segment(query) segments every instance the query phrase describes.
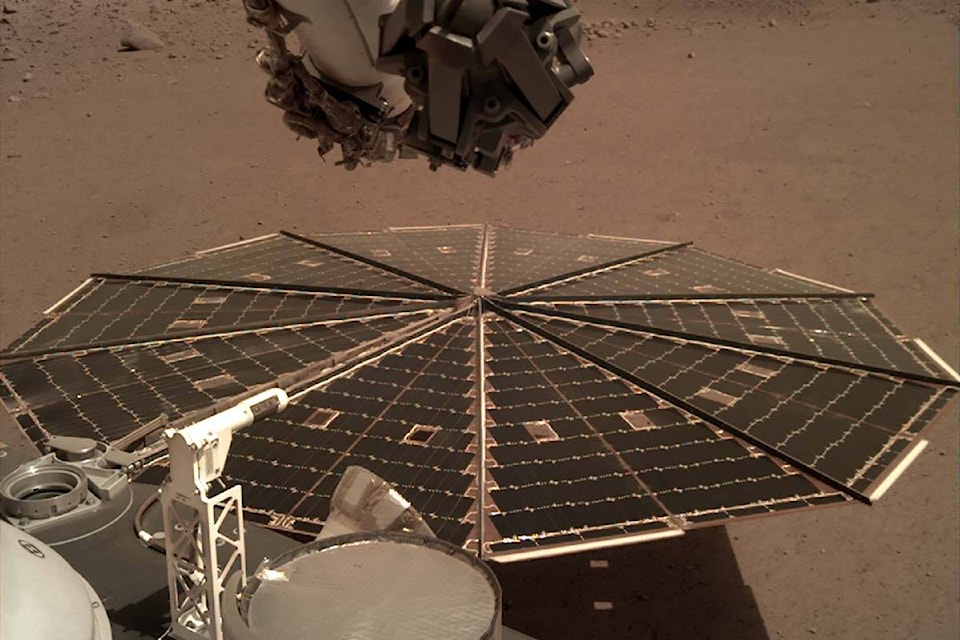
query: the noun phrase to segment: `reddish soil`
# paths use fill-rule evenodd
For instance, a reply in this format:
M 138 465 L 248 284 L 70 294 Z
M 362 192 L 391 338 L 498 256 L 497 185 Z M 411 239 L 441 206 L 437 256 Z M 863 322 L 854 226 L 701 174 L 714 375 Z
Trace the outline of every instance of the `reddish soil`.
M 403 161 L 349 173 L 317 158 L 311 142 L 296 142 L 261 96 L 265 78 L 251 61 L 259 35 L 245 25 L 238 1 L 145 0 L 4 0 L 0 71 L 0 343 L 10 342 L 89 272 L 131 269 L 277 229 L 329 231 L 480 221 L 554 231 L 689 240 L 708 250 L 875 294 L 879 305 L 907 335 L 921 337 L 956 367 L 958 344 L 958 34 L 955 2 L 819 2 L 580 0 L 586 22 L 638 21 L 625 31 L 612 27 L 585 44 L 598 72 L 553 130 L 496 179 L 444 170 L 432 174 L 424 161 Z M 730 525 L 726 529 L 612 554 L 609 577 L 586 569 L 586 559 L 503 573 L 511 622 L 548 638 L 720 638 L 945 639 L 958 637 L 958 446 L 956 403 L 928 432 L 931 445 L 878 505 L 833 509 Z M 156 52 L 118 52 L 119 32 L 126 16 L 152 27 L 169 45 Z M 593 601 L 615 602 L 611 611 L 594 612 Z M 8 423 L 2 440 L 20 445 Z

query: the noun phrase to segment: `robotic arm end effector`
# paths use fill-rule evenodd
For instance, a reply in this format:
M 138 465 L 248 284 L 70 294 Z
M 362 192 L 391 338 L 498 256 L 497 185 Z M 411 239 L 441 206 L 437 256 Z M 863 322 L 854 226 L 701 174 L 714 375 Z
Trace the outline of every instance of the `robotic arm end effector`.
M 363 0 L 344 0 L 353 24 L 339 27 L 355 29 L 368 54 L 361 65 L 345 63 L 329 45 L 331 38 L 317 38 L 317 18 L 301 15 L 270 0 L 244 0 L 250 22 L 267 29 L 272 48 L 257 55 L 259 64 L 270 76 L 266 99 L 285 111 L 284 122 L 299 135 L 317 139 L 321 156 L 339 144 L 343 151 L 343 165 L 352 170 L 360 163 L 426 155 L 433 170 L 445 165 L 492 175 L 519 150 L 543 136 L 573 99 L 570 88 L 589 79 L 594 71 L 579 46 L 581 35 L 580 15 L 567 0 L 398 0 L 385 0 L 387 14 L 365 13 L 376 24 L 363 26 Z M 287 50 L 284 37 L 292 31 L 305 46 L 305 55 L 296 57 Z M 285 6 L 305 0 L 282 0 Z M 372 79 L 381 82 L 361 86 Z

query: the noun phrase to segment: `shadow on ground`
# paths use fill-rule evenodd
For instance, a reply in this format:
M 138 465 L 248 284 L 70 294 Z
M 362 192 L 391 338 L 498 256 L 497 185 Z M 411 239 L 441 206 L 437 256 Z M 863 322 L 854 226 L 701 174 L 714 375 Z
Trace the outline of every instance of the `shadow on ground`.
M 673 640 L 703 638 L 714 640 L 769 640 L 750 587 L 744 584 L 727 532 L 722 527 L 691 531 L 681 538 L 524 563 L 493 565 L 504 591 L 504 624 L 540 640 Z M 607 567 L 591 567 L 591 561 L 606 561 Z

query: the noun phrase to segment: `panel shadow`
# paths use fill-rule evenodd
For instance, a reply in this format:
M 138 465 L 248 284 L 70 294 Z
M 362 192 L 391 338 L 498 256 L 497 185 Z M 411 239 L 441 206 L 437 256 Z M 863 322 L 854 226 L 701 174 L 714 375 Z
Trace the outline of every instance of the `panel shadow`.
M 709 638 L 713 640 L 770 640 L 752 592 L 744 582 L 725 528 L 715 527 L 691 531 L 679 538 L 521 563 L 491 564 L 501 583 L 504 595 L 504 624 L 540 640 L 685 640 L 695 638 Z

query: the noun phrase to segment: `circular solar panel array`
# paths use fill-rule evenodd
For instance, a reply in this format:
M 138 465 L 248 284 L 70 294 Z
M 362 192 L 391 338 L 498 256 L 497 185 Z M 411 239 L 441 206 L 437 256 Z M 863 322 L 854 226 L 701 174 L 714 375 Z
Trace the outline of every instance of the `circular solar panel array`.
M 869 296 L 780 271 L 756 268 L 679 243 L 592 236 L 578 237 L 478 225 L 464 225 L 301 236 L 284 232 L 211 250 L 132 274 L 96 274 L 49 310 L 43 320 L 1 353 L 0 400 L 36 444 L 53 435 L 86 436 L 127 446 L 164 416 L 176 426 L 270 386 L 282 386 L 294 395 L 288 410 L 236 434 L 224 479 L 242 484 L 248 517 L 270 526 L 309 533 L 319 532 L 340 473 L 358 464 L 389 480 L 422 513 L 438 537 L 503 562 L 667 536 L 734 518 L 878 498 L 926 444 L 919 435 L 957 391 L 957 375 L 923 343 L 905 338 L 872 304 Z

